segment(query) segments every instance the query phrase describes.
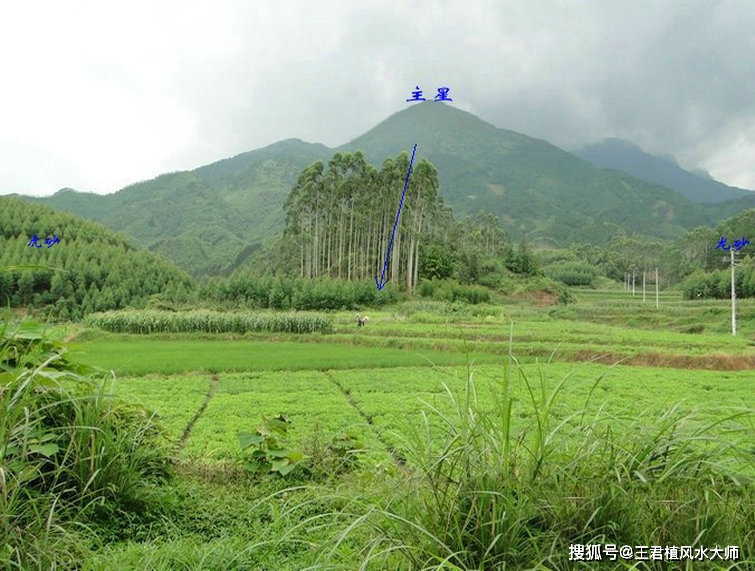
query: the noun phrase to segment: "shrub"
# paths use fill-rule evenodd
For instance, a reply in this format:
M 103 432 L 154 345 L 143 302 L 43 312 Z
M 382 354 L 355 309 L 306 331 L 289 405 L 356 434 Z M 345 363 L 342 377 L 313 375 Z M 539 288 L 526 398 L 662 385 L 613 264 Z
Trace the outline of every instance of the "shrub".
M 557 300 L 559 304 L 564 305 L 574 302 L 574 297 L 570 289 L 566 285 L 560 284 L 557 288 L 557 293 L 558 297 Z
M 731 278 L 730 269 L 707 272 L 699 271 L 688 276 L 683 280 L 680 286 L 684 299 L 703 299 L 710 298 L 725 299 L 731 296 Z M 736 271 L 736 286 L 737 296 L 741 298 L 755 296 L 755 269 L 744 266 Z
M 323 482 L 331 481 L 340 476 L 354 471 L 361 466 L 360 457 L 365 451 L 361 436 L 355 430 L 346 430 L 332 435 L 328 438 L 323 435 L 322 427 L 316 423 L 303 442 L 302 449 L 305 458 L 298 473 L 301 480 L 307 480 L 311 482 Z
M 252 433 L 242 431 L 238 435 L 238 441 L 242 451 L 241 462 L 246 469 L 252 473 L 276 473 L 281 476 L 286 476 L 305 460 L 305 456 L 300 452 L 289 448 L 286 442 L 288 429 L 290 423 L 288 419 L 281 415 L 274 418 L 263 418 L 263 424 Z
M 597 272 L 592 265 L 582 262 L 562 262 L 550 266 L 544 269 L 545 275 L 553 279 L 564 283 L 569 286 L 592 286 L 594 281 L 597 276 Z
M 263 276 L 259 277 L 246 274 L 237 274 L 224 281 L 211 281 L 205 284 L 200 292 L 200 298 L 221 304 L 242 305 L 255 309 L 288 309 L 308 311 L 335 310 L 351 310 L 366 306 L 378 306 L 397 301 L 401 296 L 390 282 L 378 292 L 374 281 L 366 280 L 311 279 Z
M 74 530 L 94 521 L 117 535 L 122 528 L 120 520 L 124 515 L 133 521 L 150 517 L 154 486 L 171 476 L 168 443 L 153 416 L 143 409 L 114 396 L 106 384 L 83 375 L 93 371 L 66 359 L 64 348 L 47 337 L 41 326 L 30 321 L 13 326 L 10 315 L 4 315 L 0 328 L 0 458 L 2 462 L 0 493 L 0 543 L 0 568 L 74 568 L 84 544 L 76 538 Z
M 418 289 L 418 293 L 424 297 L 429 297 L 436 300 L 451 302 L 463 302 L 471 304 L 490 303 L 490 292 L 487 288 L 479 286 L 467 286 L 451 280 L 429 280 L 421 282 Z

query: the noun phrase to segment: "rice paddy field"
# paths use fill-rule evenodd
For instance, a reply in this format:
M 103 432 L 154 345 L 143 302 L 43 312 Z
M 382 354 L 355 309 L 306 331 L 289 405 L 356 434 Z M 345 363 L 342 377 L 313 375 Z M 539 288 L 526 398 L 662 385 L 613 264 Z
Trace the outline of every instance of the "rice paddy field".
M 370 312 L 368 326 L 357 328 L 355 312 L 330 314 L 327 332 L 299 333 L 251 328 L 242 333 L 173 332 L 115 333 L 92 326 L 69 332 L 68 349 L 76 359 L 113 373 L 117 392 L 142 402 L 159 417 L 174 446 L 180 485 L 172 492 L 173 515 L 99 548 L 85 569 L 755 569 L 755 509 L 752 482 L 755 477 L 755 302 L 739 304 L 739 336 L 731 336 L 729 305 L 723 302 L 684 302 L 672 294 L 644 302 L 623 292 L 580 292 L 574 305 L 555 306 L 528 299 L 500 305 L 464 306 L 418 301 Z M 284 416 L 287 423 L 286 444 L 327 465 L 324 442 L 346 442 L 356 461 L 341 473 L 250 476 L 244 471 L 239 433 L 255 431 L 268 419 Z M 602 544 L 738 546 L 738 559 L 590 561 L 573 554 L 558 532 Z M 490 495 L 469 511 L 461 524 L 437 521 L 472 500 L 447 482 L 461 482 L 459 469 Z M 696 493 L 718 496 L 720 503 L 701 515 Z M 502 493 L 509 482 L 512 489 L 525 485 L 530 496 Z M 518 514 L 510 525 L 500 526 L 510 513 Z M 599 503 L 609 489 L 617 494 Z

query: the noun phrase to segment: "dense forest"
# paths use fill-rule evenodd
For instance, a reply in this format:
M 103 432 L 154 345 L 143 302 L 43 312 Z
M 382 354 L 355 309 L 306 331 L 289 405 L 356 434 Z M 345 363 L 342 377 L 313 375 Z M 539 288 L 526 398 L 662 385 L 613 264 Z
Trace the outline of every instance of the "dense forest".
M 304 170 L 285 201 L 286 224 L 283 248 L 295 253 L 299 276 L 308 278 L 329 277 L 345 279 L 369 279 L 381 275 L 385 258 L 389 256 L 390 281 L 403 283 L 410 292 L 415 290 L 419 276 L 420 244 L 425 236 L 433 230 L 439 218 L 441 203 L 438 196 L 438 175 L 431 163 L 422 158 L 412 168 L 405 194 L 401 200 L 402 192 L 410 165 L 409 156 L 405 153 L 385 161 L 379 171 L 367 163 L 361 152 L 334 154 L 326 169 L 320 160 Z
M 195 283 L 187 273 L 153 253 L 134 247 L 128 239 L 99 224 L 43 206 L 0 196 L 0 270 L 0 301 L 5 305 L 44 308 L 53 315 L 62 319 L 77 319 L 90 312 L 129 307 L 144 307 L 152 294 L 183 295 L 193 289 Z
M 522 278 L 541 275 L 532 287 L 555 289 L 553 284 L 590 287 L 618 287 L 633 280 L 639 285 L 644 272 L 652 284 L 658 268 L 661 288 L 676 287 L 686 299 L 723 298 L 730 296 L 729 252 L 717 246 L 723 236 L 732 244 L 737 240 L 755 241 L 755 209 L 746 210 L 714 227 L 698 227 L 674 242 L 618 233 L 604 245 L 573 243 L 569 248 L 532 251 L 525 234 L 512 241 L 495 215 L 483 212 L 457 220 L 438 198 L 436 173 L 431 163 L 420 159 L 412 171 L 388 267 L 388 286 L 378 292 L 373 278 L 381 273 L 408 165 L 406 153 L 386 161 L 380 171 L 366 163 L 360 153 L 335 155 L 326 167 L 320 162 L 305 168 L 286 202 L 287 227 L 285 233 L 263 253 L 254 269 L 234 272 L 231 276 L 196 279 L 152 252 L 134 247 L 130 240 L 97 223 L 17 199 L 0 197 L 0 301 L 5 305 L 41 311 L 58 319 L 79 319 L 92 312 L 126 308 L 178 309 L 182 307 L 304 309 L 351 309 L 390 303 L 413 293 L 442 300 L 475 303 L 489 300 L 492 293 L 510 294 Z M 755 246 L 748 244 L 737 253 L 736 289 L 739 297 L 755 297 Z

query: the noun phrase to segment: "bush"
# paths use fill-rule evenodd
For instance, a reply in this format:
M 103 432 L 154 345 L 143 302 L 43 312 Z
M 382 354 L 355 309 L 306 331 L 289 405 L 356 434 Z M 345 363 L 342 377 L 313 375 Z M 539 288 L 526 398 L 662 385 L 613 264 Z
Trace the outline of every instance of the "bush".
M 338 310 L 353 310 L 368 306 L 379 306 L 396 302 L 401 296 L 391 282 L 378 291 L 375 282 L 370 280 L 354 281 L 331 279 L 312 279 L 264 276 L 260 277 L 244 274 L 237 274 L 224 281 L 211 281 L 204 285 L 200 293 L 200 299 L 209 300 L 221 304 L 237 306 L 242 305 L 254 309 L 287 309 L 307 311 Z
M 597 272 L 592 265 L 582 262 L 562 262 L 550 266 L 544 269 L 545 275 L 553 279 L 564 283 L 569 286 L 592 286 L 594 281 L 597 276 Z
M 121 534 L 123 517 L 144 521 L 151 516 L 155 486 L 171 476 L 168 443 L 152 414 L 113 395 L 105 384 L 83 375 L 92 371 L 67 359 L 63 347 L 47 338 L 41 326 L 31 321 L 12 326 L 10 315 L 5 315 L 0 328 L 0 453 L 2 477 L 0 488 L 0 543 L 0 568 L 74 568 L 84 545 L 74 531 L 89 523 L 96 523 L 113 535 Z
M 557 291 L 558 298 L 557 299 L 558 303 L 562 305 L 566 305 L 574 302 L 574 297 L 570 289 L 566 285 L 559 284 Z
M 451 280 L 430 280 L 421 282 L 418 289 L 418 293 L 423 297 L 429 297 L 434 300 L 452 302 L 463 302 L 471 304 L 490 303 L 490 293 L 488 289 L 480 286 L 466 286 Z
M 698 271 L 686 277 L 680 286 L 684 298 L 693 300 L 710 298 L 723 299 L 729 298 L 731 294 L 731 274 L 729 269 L 708 272 Z M 737 298 L 755 297 L 755 268 L 743 266 L 736 271 L 736 286 Z
M 274 418 L 263 418 L 263 424 L 252 433 L 248 432 L 239 432 L 237 436 L 242 452 L 240 459 L 243 466 L 251 473 L 275 473 L 281 476 L 286 476 L 296 469 L 306 458 L 302 453 L 289 447 L 286 442 L 290 421 L 281 415 Z

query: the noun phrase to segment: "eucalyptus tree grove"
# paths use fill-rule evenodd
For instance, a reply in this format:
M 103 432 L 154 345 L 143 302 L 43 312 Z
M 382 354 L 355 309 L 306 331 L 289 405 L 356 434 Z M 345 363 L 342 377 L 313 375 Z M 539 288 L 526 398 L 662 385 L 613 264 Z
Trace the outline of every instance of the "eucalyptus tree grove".
M 285 202 L 286 224 L 284 240 L 297 254 L 299 275 L 307 278 L 330 277 L 346 279 L 371 279 L 382 273 L 395 225 L 395 234 L 390 252 L 387 276 L 396 284 L 403 283 L 410 291 L 416 287 L 418 277 L 420 242 L 438 220 L 441 204 L 438 194 L 438 177 L 436 169 L 429 161 L 422 159 L 413 167 L 397 224 L 396 219 L 409 162 L 407 152 L 386 160 L 379 171 L 367 162 L 361 152 L 336 153 L 326 167 L 320 160 L 303 171 Z

